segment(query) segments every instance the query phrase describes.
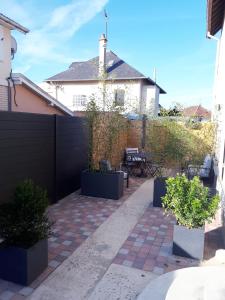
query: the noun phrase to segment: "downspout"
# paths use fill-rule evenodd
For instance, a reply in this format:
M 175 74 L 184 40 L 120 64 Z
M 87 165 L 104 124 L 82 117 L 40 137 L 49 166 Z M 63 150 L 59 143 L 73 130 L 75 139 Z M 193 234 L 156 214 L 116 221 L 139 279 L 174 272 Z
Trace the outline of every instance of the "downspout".
M 14 103 L 17 107 L 18 105 L 16 101 L 16 89 L 14 81 L 12 77 L 12 70 L 10 71 L 10 75 L 7 79 L 8 85 L 8 111 L 12 111 L 12 95 L 11 88 L 10 79 L 12 83 L 13 84 L 14 94 Z
M 8 111 L 10 111 L 11 113 L 12 109 L 11 96 L 11 90 L 10 81 L 10 77 L 7 78 L 8 86 Z

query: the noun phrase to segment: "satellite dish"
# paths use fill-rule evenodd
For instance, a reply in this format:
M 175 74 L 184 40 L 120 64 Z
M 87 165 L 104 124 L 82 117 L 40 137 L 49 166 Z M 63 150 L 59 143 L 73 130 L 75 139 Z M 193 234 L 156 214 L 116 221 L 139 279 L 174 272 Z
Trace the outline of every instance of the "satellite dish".
M 11 38 L 11 51 L 12 59 L 13 59 L 15 54 L 17 51 L 17 44 L 16 40 L 12 35 Z

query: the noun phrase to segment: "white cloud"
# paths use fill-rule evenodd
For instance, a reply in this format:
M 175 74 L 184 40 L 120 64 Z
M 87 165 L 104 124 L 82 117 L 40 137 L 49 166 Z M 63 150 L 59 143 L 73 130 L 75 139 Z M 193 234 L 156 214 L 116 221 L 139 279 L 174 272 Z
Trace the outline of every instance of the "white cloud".
M 1 0 L 1 11 L 25 26 L 30 26 L 31 31 L 25 36 L 19 36 L 19 50 L 20 60 L 24 61 L 26 66 L 21 68 L 28 70 L 28 67 L 41 62 L 69 63 L 75 59 L 71 56 L 69 58 L 67 54 L 69 51 L 68 42 L 81 27 L 95 17 L 95 15 L 101 11 L 109 0 L 74 0 L 64 5 L 60 5 L 56 7 L 50 12 L 46 11 L 46 6 L 40 5 L 38 0 L 34 1 L 20 0 Z M 44 23 L 40 24 L 40 20 L 37 20 L 35 12 L 38 8 L 39 14 Z M 8 10 L 11 13 L 7 13 Z

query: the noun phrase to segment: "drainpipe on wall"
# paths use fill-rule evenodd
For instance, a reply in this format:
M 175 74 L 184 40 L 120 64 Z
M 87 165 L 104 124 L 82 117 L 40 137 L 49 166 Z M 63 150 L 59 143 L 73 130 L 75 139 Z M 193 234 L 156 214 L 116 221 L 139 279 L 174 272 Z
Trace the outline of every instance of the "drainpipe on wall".
M 11 94 L 11 87 L 10 82 L 10 78 L 11 77 L 7 78 L 8 86 L 8 111 L 12 111 L 12 107 Z

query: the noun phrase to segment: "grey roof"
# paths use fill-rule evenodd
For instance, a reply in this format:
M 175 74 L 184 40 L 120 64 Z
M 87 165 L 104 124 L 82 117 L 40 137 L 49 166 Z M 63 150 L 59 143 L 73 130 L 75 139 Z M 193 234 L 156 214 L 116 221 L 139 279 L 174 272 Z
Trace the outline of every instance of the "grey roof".
M 99 70 L 99 58 L 98 56 L 94 58 L 87 61 L 79 62 L 73 62 L 67 70 L 53 76 L 45 80 L 46 82 L 53 81 L 83 81 L 98 80 Z M 144 75 L 128 64 L 111 51 L 106 53 L 106 62 L 107 80 L 124 80 L 144 79 L 148 81 L 152 85 L 157 85 L 160 89 L 161 94 L 166 92 L 161 88 L 152 80 Z
M 7 27 L 11 29 L 16 29 L 21 32 L 24 33 L 28 33 L 29 31 L 28 29 L 16 22 L 6 16 L 1 13 L 0 14 L 0 25 L 6 26 Z

